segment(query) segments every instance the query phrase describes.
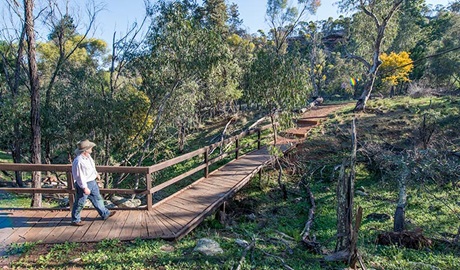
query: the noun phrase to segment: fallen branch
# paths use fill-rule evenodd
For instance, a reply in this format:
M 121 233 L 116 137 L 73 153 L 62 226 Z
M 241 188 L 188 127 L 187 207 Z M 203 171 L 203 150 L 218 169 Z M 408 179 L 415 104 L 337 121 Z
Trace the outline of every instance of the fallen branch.
M 261 251 L 266 255 L 272 257 L 282 262 L 284 267 L 285 268 L 289 270 L 294 270 L 293 268 L 286 264 L 284 260 L 281 257 L 273 255 L 262 250 Z
M 255 244 L 255 240 L 251 242 L 243 251 L 241 258 L 240 257 L 239 263 L 236 269 L 236 270 L 240 270 L 241 268 L 241 266 L 245 259 L 245 257 L 248 251 L 249 251 L 254 248 Z
M 283 170 L 278 157 L 276 157 L 276 160 L 279 167 L 279 172 L 277 181 L 278 181 L 279 186 L 281 189 L 283 193 L 283 199 L 286 200 L 287 200 L 287 192 L 286 185 L 282 183 L 282 170 Z
M 311 207 L 309 211 L 309 214 L 308 219 L 303 230 L 301 234 L 302 236 L 302 242 L 306 245 L 308 249 L 313 251 L 317 253 L 317 254 L 321 254 L 321 247 L 319 242 L 317 242 L 315 237 L 311 238 L 310 235 L 311 227 L 313 223 L 314 219 L 314 216 L 316 209 L 315 199 L 313 194 L 310 189 L 307 185 L 306 189 L 309 196 Z
M 247 129 L 250 130 L 254 128 L 259 124 L 265 120 L 266 119 L 266 115 L 265 117 L 263 117 L 259 119 L 253 124 Z

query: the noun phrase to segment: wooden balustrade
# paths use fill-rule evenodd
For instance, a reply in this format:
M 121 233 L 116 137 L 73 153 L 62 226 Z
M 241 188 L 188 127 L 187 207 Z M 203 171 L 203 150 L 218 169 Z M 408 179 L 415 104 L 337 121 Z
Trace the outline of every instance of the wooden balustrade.
M 143 194 L 147 196 L 147 209 L 152 211 L 153 203 L 153 194 L 184 179 L 185 178 L 194 174 L 199 171 L 203 171 L 204 177 L 208 177 L 211 165 L 227 157 L 232 153 L 234 153 L 236 160 L 239 156 L 241 150 L 257 142 L 257 149 L 260 149 L 262 140 L 261 131 L 268 129 L 271 125 L 267 125 L 258 129 L 249 130 L 227 139 L 168 160 L 146 167 L 108 166 L 96 166 L 98 173 L 108 173 L 137 174 L 145 176 L 146 185 L 146 189 L 100 189 L 101 194 Z M 73 184 L 71 164 L 34 164 L 0 163 L 0 170 L 7 171 L 36 172 L 36 171 L 47 172 L 62 172 L 66 174 L 67 188 L 0 188 L 1 191 L 16 193 L 37 193 L 56 194 L 65 193 L 69 194 L 69 208 L 71 209 L 74 202 L 74 198 L 75 190 Z M 193 158 L 203 154 L 203 162 L 198 166 L 160 184 L 154 186 L 152 182 L 152 174 L 182 162 Z M 229 152 L 222 153 L 210 160 L 211 150 L 227 145 L 235 141 L 235 149 Z M 247 143 L 243 146 L 240 146 L 240 140 L 257 132 L 257 139 L 252 143 Z

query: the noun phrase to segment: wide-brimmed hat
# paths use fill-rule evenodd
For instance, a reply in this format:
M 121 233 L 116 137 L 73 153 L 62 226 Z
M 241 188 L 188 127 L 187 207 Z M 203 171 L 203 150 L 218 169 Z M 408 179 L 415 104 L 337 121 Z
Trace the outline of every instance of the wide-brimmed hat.
M 81 141 L 77 143 L 77 149 L 75 149 L 75 153 L 78 154 L 79 154 L 95 146 L 96 146 L 96 144 L 86 139 L 86 140 Z

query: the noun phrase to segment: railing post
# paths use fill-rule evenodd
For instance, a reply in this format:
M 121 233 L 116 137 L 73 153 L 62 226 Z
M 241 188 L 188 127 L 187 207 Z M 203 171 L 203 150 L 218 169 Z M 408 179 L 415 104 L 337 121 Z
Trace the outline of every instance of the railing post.
M 208 178 L 209 174 L 209 148 L 207 147 L 205 152 L 204 153 L 204 164 L 206 164 L 206 167 L 204 169 L 204 174 L 205 178 Z
M 147 203 L 147 210 L 150 211 L 153 209 L 153 203 L 152 201 L 153 197 L 151 192 L 152 184 L 152 178 L 150 173 L 149 173 L 147 174 L 146 175 L 146 188 L 148 193 L 147 193 L 146 197 Z
M 236 150 L 235 153 L 235 159 L 238 159 L 239 155 L 239 138 L 236 138 L 235 143 Z
M 257 149 L 260 149 L 261 147 L 261 130 L 259 129 L 258 128 L 257 135 L 258 133 L 257 138 L 258 138 L 257 141 Z
M 75 198 L 74 190 L 73 181 L 72 173 L 70 172 L 66 172 L 67 183 L 67 187 L 69 194 L 68 192 L 69 206 L 70 210 L 72 211 L 73 206 Z

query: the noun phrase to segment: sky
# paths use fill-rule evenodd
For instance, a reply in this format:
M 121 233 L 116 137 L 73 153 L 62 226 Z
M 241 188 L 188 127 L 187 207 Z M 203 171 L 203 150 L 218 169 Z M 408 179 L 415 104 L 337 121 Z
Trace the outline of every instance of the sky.
M 115 30 L 120 34 L 125 33 L 128 26 L 135 22 L 140 23 L 145 13 L 144 6 L 144 0 L 103 0 L 105 7 L 98 17 L 98 27 L 94 35 L 101 38 L 110 44 Z M 267 30 L 268 25 L 265 21 L 265 13 L 267 0 L 227 0 L 227 3 L 234 3 L 238 5 L 241 19 L 243 20 L 243 27 L 250 33 L 254 33 L 260 29 Z M 336 0 L 321 0 L 321 5 L 315 15 L 311 15 L 306 19 L 314 21 L 326 19 L 330 17 L 337 18 L 339 15 L 337 11 Z M 447 5 L 451 0 L 427 0 L 427 4 L 438 5 L 436 4 Z
M 96 22 L 96 29 L 91 35 L 96 38 L 100 38 L 106 41 L 110 49 L 115 30 L 118 38 L 126 33 L 128 28 L 135 22 L 140 23 L 144 17 L 145 11 L 144 0 L 94 0 L 105 8 L 97 15 Z M 243 27 L 250 33 L 256 33 L 259 28 L 267 32 L 269 26 L 265 20 L 266 4 L 268 0 L 225 0 L 229 3 L 234 3 L 238 5 L 241 19 L 243 20 Z M 335 3 L 339 0 L 321 0 L 321 5 L 318 9 L 316 14 L 310 16 L 306 19 L 314 21 L 326 19 L 330 17 L 337 18 L 339 15 Z M 427 4 L 435 5 L 439 4 L 446 5 L 454 0 L 426 0 Z M 83 0 L 70 0 L 70 2 L 76 2 L 81 7 L 79 13 L 84 13 L 84 7 L 82 7 Z M 5 16 L 4 5 L 4 0 L 0 0 L 0 6 L 2 10 L 0 16 Z M 44 31 L 38 34 L 40 40 L 40 35 L 47 34 L 48 31 Z M 0 25 L 0 28 L 5 28 L 5 25 Z M 156 0 L 150 0 L 152 3 Z M 47 1 L 45 0 L 36 0 L 39 1 Z

